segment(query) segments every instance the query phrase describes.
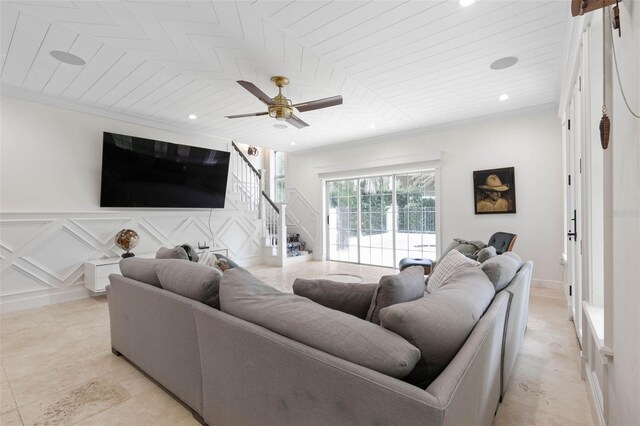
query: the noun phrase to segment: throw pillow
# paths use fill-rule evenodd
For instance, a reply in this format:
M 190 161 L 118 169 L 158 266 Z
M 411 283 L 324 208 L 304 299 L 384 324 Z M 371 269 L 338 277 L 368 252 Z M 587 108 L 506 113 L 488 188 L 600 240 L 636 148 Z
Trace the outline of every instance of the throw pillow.
M 157 273 L 159 281 L 163 289 L 167 290 L 191 299 L 199 301 L 217 309 L 220 309 L 219 296 L 219 283 L 221 278 L 220 274 L 210 267 L 192 262 L 185 262 L 181 260 L 173 259 L 168 259 L 159 263 L 157 267 Z
M 346 283 L 323 279 L 308 279 L 296 278 L 293 284 L 293 293 L 300 296 L 305 297 L 328 308 L 333 309 L 350 314 L 362 319 L 366 318 L 371 302 L 373 296 L 379 284 Z
M 156 259 L 172 259 L 189 260 L 186 251 L 181 246 L 177 246 L 173 248 L 161 247 L 159 248 L 156 254 Z
M 518 256 L 515 252 L 509 251 L 511 252 L 505 252 L 501 255 L 511 258 L 516 263 L 517 269 L 518 270 L 521 268 L 524 262 L 522 260 L 519 255 Z
M 259 325 L 288 338 L 340 358 L 391 376 L 399 378 L 408 374 L 420 357 L 418 349 L 396 334 L 383 328 L 345 313 L 327 308 L 304 297 L 282 292 L 264 283 L 247 271 L 240 268 L 234 268 L 225 272 L 221 280 L 220 289 L 220 298 L 222 311 L 255 324 Z
M 434 292 L 412 302 L 393 305 L 380 311 L 381 326 L 393 331 L 406 339 L 421 351 L 421 359 L 414 369 L 404 380 L 424 389 L 438 376 L 456 355 L 493 299 L 495 292 L 493 286 L 484 273 L 478 268 L 464 268 L 451 277 L 448 283 Z
M 390 275 L 384 276 L 380 279 L 379 284 L 372 298 L 366 319 L 375 324 L 380 324 L 379 315 L 380 310 L 394 304 L 408 302 L 423 297 L 425 291 L 424 276 L 424 268 L 421 266 L 412 266 L 395 275 Z
M 446 284 L 449 279 L 457 272 L 463 268 L 472 267 L 476 267 L 480 265 L 480 263 L 465 256 L 456 250 L 452 250 L 438 263 L 438 267 L 429 277 L 427 287 L 427 291 L 431 293 L 435 292 L 440 287 Z
M 481 265 L 481 268 L 493 284 L 496 292 L 498 292 L 505 288 L 515 276 L 518 270 L 518 266 L 513 258 L 503 254 L 492 258 L 488 260 Z
M 468 241 L 460 238 L 456 238 L 455 241 L 457 241 L 459 244 L 455 249 L 464 255 L 475 259 L 479 250 L 483 249 L 487 246 L 484 242 L 480 241 Z
M 497 254 L 495 247 L 491 246 L 488 246 L 478 251 L 477 258 L 478 263 L 482 263 L 491 258 L 496 256 Z
M 161 285 L 157 273 L 157 265 L 162 261 L 155 259 L 150 259 L 135 257 L 131 257 L 127 258 L 123 258 L 119 263 L 121 274 L 125 277 L 129 278 L 161 288 Z
M 187 255 L 189 261 L 198 262 L 199 258 L 199 256 L 194 248 L 190 245 L 185 243 L 181 246 L 184 250 Z

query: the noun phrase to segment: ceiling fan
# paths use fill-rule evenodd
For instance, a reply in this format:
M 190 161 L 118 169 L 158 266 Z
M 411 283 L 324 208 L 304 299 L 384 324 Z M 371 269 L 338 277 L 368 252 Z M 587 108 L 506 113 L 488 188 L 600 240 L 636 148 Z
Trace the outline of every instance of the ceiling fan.
M 330 107 L 342 104 L 343 100 L 341 95 L 295 104 L 289 99 L 282 94 L 282 88 L 289 83 L 288 77 L 280 76 L 275 76 L 270 79 L 278 88 L 278 94 L 272 99 L 251 82 L 240 80 L 236 82 L 264 103 L 268 107 L 268 111 L 264 112 L 253 113 L 229 116 L 225 117 L 230 119 L 248 117 L 268 115 L 278 120 L 285 121 L 300 129 L 309 125 L 294 114 L 294 107 L 298 112 L 303 112 Z

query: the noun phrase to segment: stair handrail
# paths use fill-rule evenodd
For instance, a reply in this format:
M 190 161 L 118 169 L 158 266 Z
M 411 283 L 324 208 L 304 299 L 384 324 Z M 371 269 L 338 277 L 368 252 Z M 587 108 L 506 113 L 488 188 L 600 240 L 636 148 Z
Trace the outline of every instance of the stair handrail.
M 256 169 L 250 161 L 235 143 L 234 141 L 231 141 L 232 146 L 250 168 L 260 179 L 262 178 L 261 173 L 260 171 Z
M 278 214 L 280 213 L 280 209 L 278 207 L 275 203 L 269 196 L 265 191 L 262 191 L 262 195 L 264 196 L 266 200 Z

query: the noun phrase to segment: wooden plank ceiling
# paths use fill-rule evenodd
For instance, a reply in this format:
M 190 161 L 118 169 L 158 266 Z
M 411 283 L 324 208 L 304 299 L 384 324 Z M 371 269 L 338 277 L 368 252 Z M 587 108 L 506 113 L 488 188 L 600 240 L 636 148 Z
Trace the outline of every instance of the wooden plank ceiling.
M 289 151 L 319 147 L 378 135 L 446 123 L 504 111 L 557 102 L 562 50 L 568 6 L 566 1 L 480 0 L 469 8 L 461 8 L 456 1 L 108 1 L 2 1 L 0 31 L 3 87 L 16 94 L 24 93 L 48 101 L 63 100 L 98 110 L 109 110 L 153 122 L 163 123 L 246 143 Z M 272 97 L 277 92 L 269 77 L 283 74 L 292 81 L 283 93 L 296 102 L 342 94 L 345 103 L 341 106 L 299 114 L 311 127 L 274 129 L 275 120 L 265 117 L 228 120 L 224 116 L 265 110 L 262 104 L 234 82 L 240 79 L 251 81 Z M 51 50 L 70 51 L 88 62 L 82 67 L 64 64 L 50 57 Z M 512 68 L 495 72 L 489 68 L 490 63 L 503 56 L 518 56 L 519 62 Z M 507 102 L 497 101 L 502 93 L 510 94 Z M 188 120 L 189 113 L 199 116 L 197 120 Z

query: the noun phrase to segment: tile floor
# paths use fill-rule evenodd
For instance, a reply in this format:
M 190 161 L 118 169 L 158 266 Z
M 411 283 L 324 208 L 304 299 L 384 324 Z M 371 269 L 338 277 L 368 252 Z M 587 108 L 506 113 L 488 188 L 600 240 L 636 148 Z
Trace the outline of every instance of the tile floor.
M 0 422 L 3 426 L 18 425 L 71 424 L 88 425 L 198 425 L 188 410 L 121 358 L 113 356 L 110 351 L 108 308 L 106 298 L 102 296 L 6 314 L 0 317 L 0 359 L 2 367 L 0 373 Z M 578 345 L 571 323 L 566 319 L 561 292 L 547 289 L 532 289 L 528 331 L 504 400 L 499 409 L 493 425 L 592 425 L 585 384 L 580 379 Z M 295 277 L 323 277 L 351 281 L 361 277 L 363 282 L 377 282 L 380 276 L 396 272 L 390 269 L 331 262 L 311 262 L 284 268 L 260 266 L 248 268 L 256 275 L 271 284 L 289 290 Z

